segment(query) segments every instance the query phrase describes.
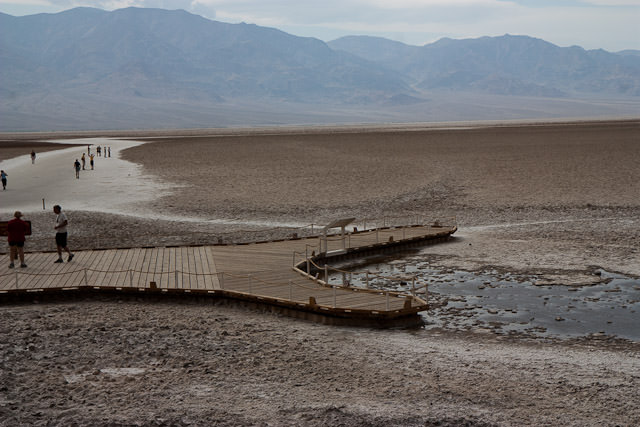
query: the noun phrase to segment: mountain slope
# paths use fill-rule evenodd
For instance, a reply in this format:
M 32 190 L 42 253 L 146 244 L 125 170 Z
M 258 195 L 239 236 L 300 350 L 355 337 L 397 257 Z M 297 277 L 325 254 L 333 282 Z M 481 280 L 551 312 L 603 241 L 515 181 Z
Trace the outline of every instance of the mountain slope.
M 422 89 L 473 90 L 512 95 L 562 96 L 567 94 L 594 93 L 640 96 L 640 61 L 631 55 L 622 55 L 610 53 L 601 50 L 587 51 L 579 47 L 562 48 L 542 40 L 524 36 L 505 35 L 500 37 L 483 37 L 476 39 L 459 40 L 445 39 L 421 47 L 401 45 L 390 49 L 387 41 L 364 36 L 349 36 L 328 43 L 332 48 L 354 54 L 393 70 L 407 77 L 411 83 Z
M 15 17 L 0 13 L 0 131 L 244 126 L 259 125 L 505 119 L 550 117 L 638 115 L 640 99 L 629 97 L 640 95 L 640 58 L 635 50 L 614 54 L 603 51 L 585 51 L 579 47 L 561 48 L 541 40 L 520 36 L 486 37 L 468 40 L 445 39 L 420 47 L 373 37 L 347 37 L 328 43 L 312 38 L 297 37 L 272 28 L 212 21 L 183 11 L 128 8 L 110 12 L 89 8 L 77 8 L 60 13 Z
M 216 100 L 222 97 L 272 97 L 291 100 L 348 100 L 356 95 L 372 97 L 411 91 L 395 74 L 380 69 L 357 57 L 330 49 L 326 44 L 316 39 L 296 37 L 277 30 L 244 24 L 228 24 L 212 21 L 181 11 L 127 8 L 109 12 L 84 7 L 53 15 L 36 15 L 18 18 L 5 15 L 0 17 L 0 52 L 2 59 L 0 71 L 6 78 L 0 83 L 3 90 L 51 90 L 68 87 L 89 93 L 151 97 L 194 97 Z

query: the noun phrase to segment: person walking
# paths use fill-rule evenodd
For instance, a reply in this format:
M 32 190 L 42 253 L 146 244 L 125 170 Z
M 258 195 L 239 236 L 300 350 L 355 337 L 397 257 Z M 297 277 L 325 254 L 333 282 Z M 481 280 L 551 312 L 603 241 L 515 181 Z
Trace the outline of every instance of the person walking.
M 32 164 L 35 164 L 36 154 L 34 150 L 32 150 L 31 155 Z
M 14 213 L 14 219 L 10 220 L 7 225 L 8 239 L 10 250 L 10 261 L 9 268 L 14 268 L 14 260 L 20 259 L 20 268 L 26 268 L 27 266 L 24 259 L 24 252 L 25 236 L 29 231 L 29 224 L 21 219 L 22 214 L 19 210 Z
M 85 170 L 85 166 L 86 162 L 85 154 L 83 153 L 81 157 L 82 166 L 82 170 Z
M 7 181 L 7 177 L 8 175 L 4 170 L 0 170 L 0 178 L 2 183 L 3 189 L 4 190 L 6 190 Z
M 101 156 L 101 146 L 97 146 L 96 151 L 98 156 Z
M 74 163 L 74 167 L 75 171 L 76 179 L 79 179 L 80 169 L 81 165 L 77 158 Z
M 94 155 L 92 154 L 89 155 L 90 159 L 90 162 L 91 170 L 94 170 Z
M 68 220 L 64 212 L 63 213 L 60 205 L 55 205 L 53 208 L 54 213 L 57 214 L 54 229 L 56 230 L 56 234 L 55 238 L 56 242 L 58 256 L 58 260 L 55 261 L 55 263 L 63 263 L 62 254 L 63 250 L 67 252 L 68 256 L 67 262 L 71 262 L 74 256 L 69 249 L 67 245 L 68 235 L 67 228 Z
M 108 147 L 108 156 L 110 159 L 111 155 L 111 149 L 112 148 Z

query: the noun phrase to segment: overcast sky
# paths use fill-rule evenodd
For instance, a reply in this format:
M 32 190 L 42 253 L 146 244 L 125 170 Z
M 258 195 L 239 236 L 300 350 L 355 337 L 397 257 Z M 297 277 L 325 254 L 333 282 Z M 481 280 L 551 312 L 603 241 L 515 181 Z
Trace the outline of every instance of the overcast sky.
M 422 45 L 446 37 L 459 39 L 508 34 L 538 37 L 561 46 L 579 45 L 587 49 L 602 48 L 606 50 L 640 49 L 640 0 L 242 0 L 0 0 L 0 12 L 18 16 L 39 13 L 55 13 L 78 6 L 88 6 L 111 10 L 130 6 L 181 9 L 216 20 L 232 23 L 244 22 L 276 28 L 295 35 L 315 37 L 327 41 L 346 35 L 367 35 L 383 37 L 414 45 Z

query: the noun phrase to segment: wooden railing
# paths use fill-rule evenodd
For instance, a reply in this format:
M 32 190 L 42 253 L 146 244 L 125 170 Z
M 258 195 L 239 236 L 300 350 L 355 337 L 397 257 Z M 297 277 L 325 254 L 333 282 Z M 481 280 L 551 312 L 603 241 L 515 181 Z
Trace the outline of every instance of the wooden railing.
M 354 282 L 353 278 L 360 276 L 359 282 L 365 284 L 365 289 L 370 289 L 371 282 L 378 281 L 383 281 L 395 283 L 403 287 L 409 287 L 409 292 L 414 298 L 418 294 L 422 294 L 426 304 L 428 296 L 428 283 L 419 283 L 416 275 L 388 276 L 368 271 L 354 271 L 340 269 L 327 264 L 319 265 L 315 262 L 321 254 L 324 258 L 334 250 L 338 256 L 343 251 L 359 248 L 366 245 L 374 245 L 393 242 L 393 236 L 397 235 L 402 240 L 406 239 L 407 229 L 414 227 L 423 227 L 427 226 L 436 228 L 455 229 L 457 226 L 455 218 L 447 218 L 443 220 L 434 220 L 422 221 L 422 223 L 380 228 L 368 229 L 364 231 L 358 231 L 354 226 L 354 230 L 344 234 L 336 234 L 324 237 L 319 235 L 317 245 L 306 245 L 304 252 L 294 251 L 293 256 L 293 268 L 301 274 L 325 286 L 337 286 L 328 282 L 331 274 L 338 273 L 342 275 L 342 287 L 351 288 Z M 406 292 L 395 292 L 400 295 L 406 295 Z

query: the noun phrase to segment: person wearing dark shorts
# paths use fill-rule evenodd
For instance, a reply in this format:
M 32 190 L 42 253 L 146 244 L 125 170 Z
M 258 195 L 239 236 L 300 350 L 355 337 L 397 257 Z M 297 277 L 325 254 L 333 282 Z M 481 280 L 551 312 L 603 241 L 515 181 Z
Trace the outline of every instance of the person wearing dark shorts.
M 80 179 L 79 178 L 80 169 L 81 165 L 77 158 L 74 163 L 74 166 L 76 179 Z
M 26 268 L 27 266 L 24 260 L 24 250 L 25 236 L 29 229 L 28 223 L 20 219 L 23 214 L 19 211 L 14 212 L 14 219 L 13 219 L 7 223 L 8 240 L 10 248 L 10 261 L 9 268 L 14 268 L 14 260 L 19 258 L 21 263 L 20 268 Z
M 20 257 L 20 267 L 24 268 L 28 265 L 24 263 L 24 246 L 25 236 L 29 230 L 29 224 L 21 219 L 23 213 L 17 210 L 13 215 L 13 219 L 7 223 L 7 231 L 9 243 L 9 255 L 10 261 L 9 268 L 13 268 L 15 266 L 14 261 Z
M 69 249 L 67 245 L 67 235 L 68 237 L 67 229 L 68 221 L 66 215 L 62 211 L 60 205 L 55 205 L 53 208 L 54 213 L 56 213 L 56 220 L 54 228 L 56 231 L 56 243 L 58 256 L 58 260 L 55 261 L 55 263 L 63 263 L 62 254 L 63 250 L 67 252 L 68 256 L 67 262 L 71 262 L 74 256 Z

